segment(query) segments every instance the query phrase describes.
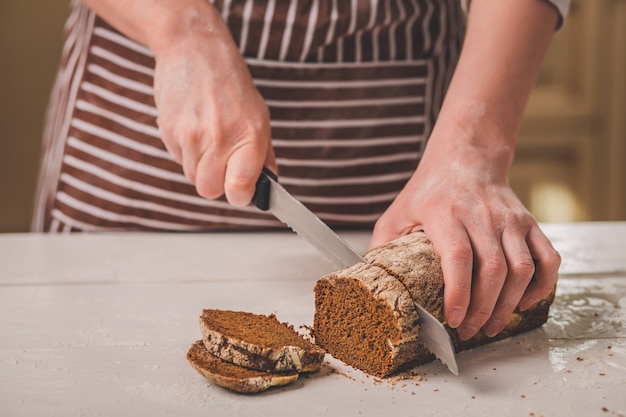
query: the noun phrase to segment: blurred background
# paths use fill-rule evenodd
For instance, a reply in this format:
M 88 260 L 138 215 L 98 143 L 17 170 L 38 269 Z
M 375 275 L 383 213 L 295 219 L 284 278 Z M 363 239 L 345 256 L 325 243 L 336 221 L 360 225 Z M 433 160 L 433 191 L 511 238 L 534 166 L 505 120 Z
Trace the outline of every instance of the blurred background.
M 626 220 L 626 0 L 574 0 L 566 26 L 556 35 L 528 106 L 510 179 L 512 186 L 526 205 L 540 221 L 550 222 L 602 220 Z M 44 0 L 0 0 L 0 232 L 24 232 L 29 231 L 39 158 L 45 108 L 60 56 L 63 26 L 69 2 Z

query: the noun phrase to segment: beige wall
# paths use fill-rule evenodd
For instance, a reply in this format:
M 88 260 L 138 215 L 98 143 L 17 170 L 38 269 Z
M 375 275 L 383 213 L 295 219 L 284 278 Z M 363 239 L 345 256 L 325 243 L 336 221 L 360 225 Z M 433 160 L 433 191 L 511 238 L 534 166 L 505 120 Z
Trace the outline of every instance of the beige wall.
M 626 32 L 626 0 L 575 0 L 571 18 L 565 29 L 557 35 L 529 107 L 520 141 L 518 156 L 512 170 L 511 183 L 523 200 L 542 221 L 626 219 L 626 83 Z M 68 5 L 67 1 L 33 0 L 0 0 L 0 232 L 23 232 L 29 229 L 40 148 L 42 125 L 45 106 L 59 59 L 63 24 Z
M 63 25 L 69 2 L 62 0 L 0 0 L 0 232 L 21 232 L 29 229 L 35 183 L 39 157 L 44 110 L 60 56 Z
M 530 101 L 518 143 L 516 160 L 511 172 L 511 182 L 518 194 L 540 221 L 599 220 L 626 220 L 626 0 L 573 0 L 566 27 L 556 35 Z

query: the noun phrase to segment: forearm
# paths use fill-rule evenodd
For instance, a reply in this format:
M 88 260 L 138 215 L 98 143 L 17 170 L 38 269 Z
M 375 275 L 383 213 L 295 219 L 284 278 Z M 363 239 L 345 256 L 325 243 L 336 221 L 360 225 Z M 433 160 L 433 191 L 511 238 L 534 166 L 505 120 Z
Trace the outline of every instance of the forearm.
M 192 31 L 198 29 L 223 35 L 224 26 L 216 9 L 206 0 L 109 0 L 80 0 L 113 26 L 127 36 L 149 47 L 156 53 L 163 49 L 173 46 Z
M 469 339 L 481 329 L 489 336 L 497 334 L 504 328 L 516 307 L 527 308 L 552 291 L 558 276 L 560 258 L 533 218 L 508 185 L 507 175 L 513 156 L 514 147 L 526 103 L 555 27 L 557 14 L 553 8 L 540 0 L 472 0 L 466 41 L 454 77 L 418 168 L 398 197 L 377 222 L 371 242 L 372 248 L 414 230 L 424 230 L 440 255 L 445 284 L 444 291 L 444 312 L 449 325 L 456 328 L 461 339 Z
M 466 37 L 459 62 L 439 116 L 439 120 L 432 137 L 433 141 L 445 140 L 451 146 L 457 146 L 461 140 L 469 145 L 493 150 L 502 161 L 502 167 L 507 169 L 512 160 L 515 139 L 518 133 L 526 104 L 552 36 L 558 16 L 554 8 L 542 0 L 472 0 Z

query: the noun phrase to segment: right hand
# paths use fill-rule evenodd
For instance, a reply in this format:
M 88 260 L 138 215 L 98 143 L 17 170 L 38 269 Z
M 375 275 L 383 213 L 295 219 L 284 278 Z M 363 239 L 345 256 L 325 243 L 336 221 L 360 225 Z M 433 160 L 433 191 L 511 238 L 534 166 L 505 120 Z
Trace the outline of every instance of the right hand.
M 271 141 L 269 111 L 263 99 L 253 83 L 250 73 L 226 26 L 211 5 L 210 16 L 201 18 L 183 29 L 153 50 L 155 54 L 154 96 L 159 115 L 157 121 L 166 148 L 182 166 L 185 175 L 195 186 L 198 193 L 205 198 L 214 199 L 224 194 L 232 205 L 243 206 L 249 204 L 253 195 L 256 181 L 264 165 L 277 173 L 277 168 Z

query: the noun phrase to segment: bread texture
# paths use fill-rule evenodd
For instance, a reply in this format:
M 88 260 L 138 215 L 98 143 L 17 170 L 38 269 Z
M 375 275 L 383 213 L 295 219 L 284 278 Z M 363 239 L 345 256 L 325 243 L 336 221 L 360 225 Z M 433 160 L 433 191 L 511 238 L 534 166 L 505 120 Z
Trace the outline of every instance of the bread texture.
M 208 352 L 226 361 L 246 368 L 269 372 L 295 371 L 300 372 L 315 372 L 320 369 L 325 353 L 325 351 L 305 339 L 295 331 L 293 327 L 278 321 L 274 315 L 263 315 L 246 312 L 210 309 L 205 309 L 200 317 L 200 324 L 204 345 Z
M 455 329 L 450 328 L 445 322 L 443 312 L 443 290 L 444 284 L 440 258 L 432 244 L 422 231 L 401 237 L 364 255 L 369 264 L 361 263 L 323 277 L 315 284 L 315 298 L 314 332 L 316 343 L 333 356 L 354 367 L 376 376 L 383 377 L 403 369 L 431 361 L 435 357 L 416 340 L 419 333 L 419 317 L 413 305 L 414 300 L 444 324 L 452 338 L 456 352 L 493 342 L 540 326 L 547 321 L 549 308 L 554 298 L 554 292 L 525 312 L 515 311 L 503 331 L 495 337 L 489 338 L 482 331 L 467 341 L 460 340 Z
M 299 375 L 296 371 L 290 371 L 275 373 L 261 371 L 248 369 L 225 361 L 213 355 L 205 348 L 202 340 L 197 340 L 190 348 L 187 354 L 187 358 L 190 363 L 199 373 L 212 382 L 222 387 L 241 393 L 249 394 L 261 392 L 273 387 L 286 385 L 297 380 Z

